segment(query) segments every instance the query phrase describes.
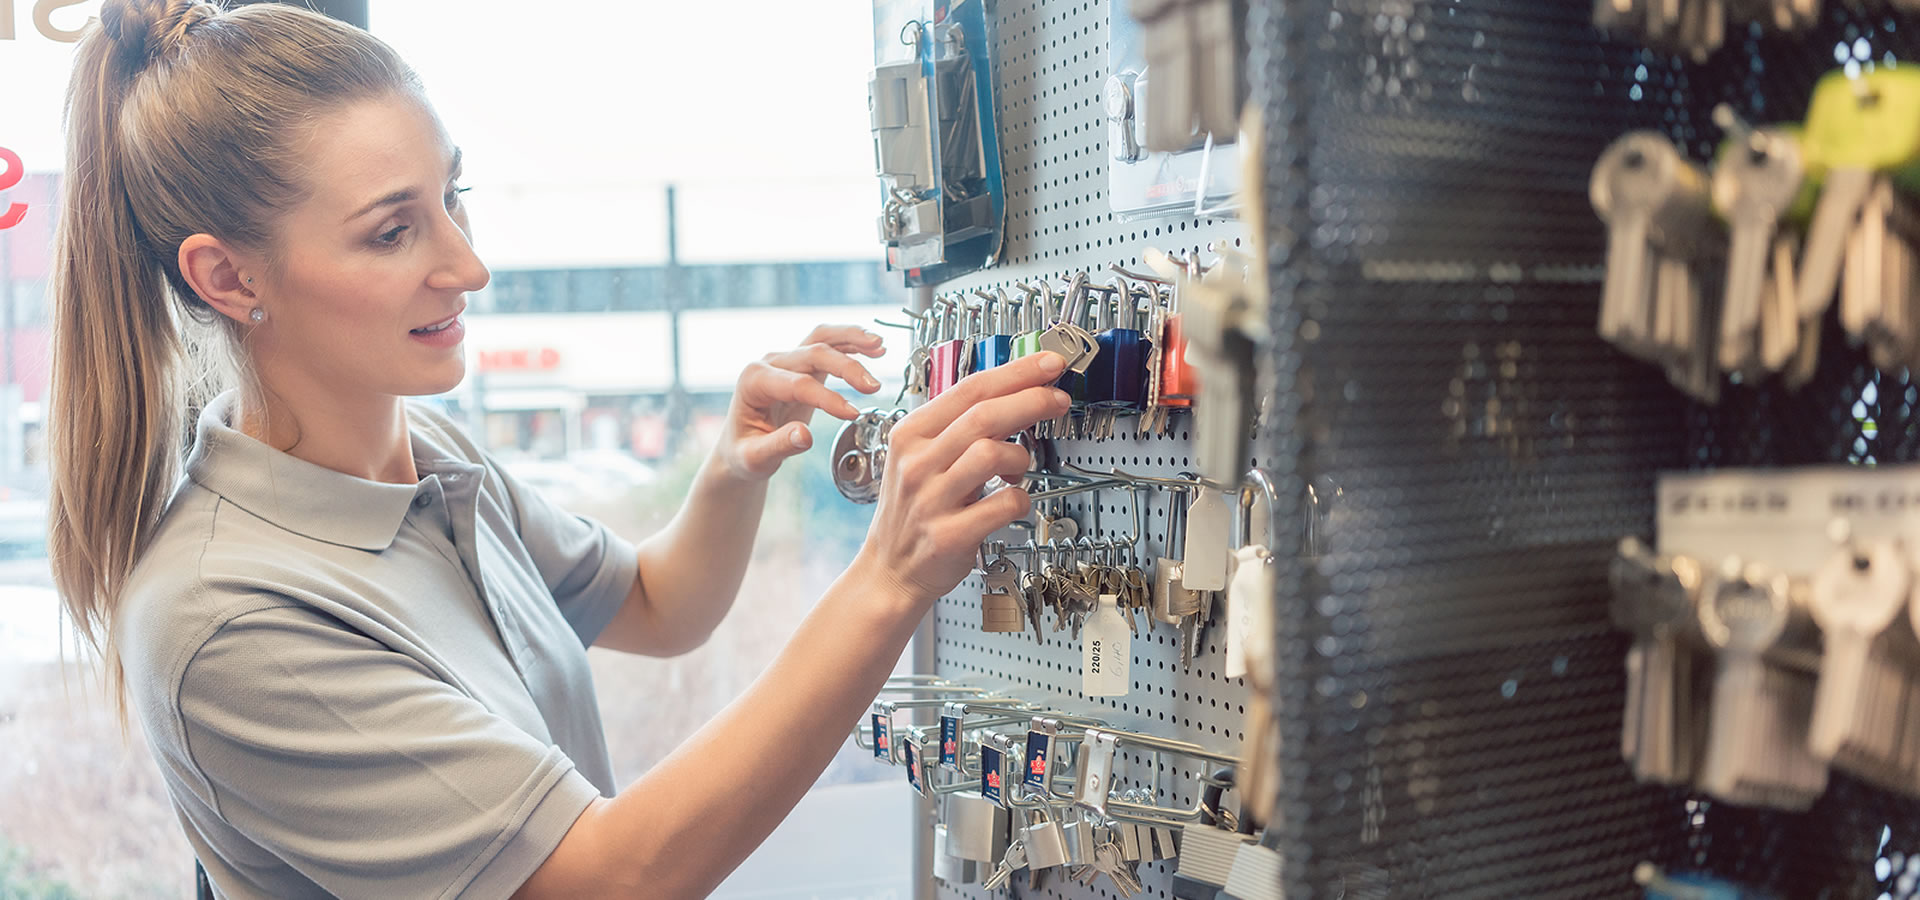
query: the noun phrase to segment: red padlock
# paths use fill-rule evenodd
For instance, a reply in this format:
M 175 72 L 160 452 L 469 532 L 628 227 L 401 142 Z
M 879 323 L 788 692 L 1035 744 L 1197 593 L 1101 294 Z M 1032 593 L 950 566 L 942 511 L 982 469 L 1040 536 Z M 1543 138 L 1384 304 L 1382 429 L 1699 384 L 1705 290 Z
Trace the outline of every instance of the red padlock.
M 1198 384 L 1193 371 L 1186 361 L 1186 345 L 1178 303 L 1178 288 L 1173 290 L 1162 338 L 1159 405 L 1171 407 L 1190 407 Z

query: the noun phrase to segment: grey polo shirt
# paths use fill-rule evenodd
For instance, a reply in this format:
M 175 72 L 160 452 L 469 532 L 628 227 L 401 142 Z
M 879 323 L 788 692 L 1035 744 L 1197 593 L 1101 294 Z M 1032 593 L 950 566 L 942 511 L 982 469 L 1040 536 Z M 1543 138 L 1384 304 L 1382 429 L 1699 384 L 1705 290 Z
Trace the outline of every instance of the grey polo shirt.
M 616 793 L 585 651 L 619 608 L 636 578 L 636 549 L 598 524 L 563 512 L 508 475 L 443 415 L 408 407 L 418 485 L 364 481 L 280 453 L 228 426 L 229 394 L 204 410 L 182 484 L 122 595 L 116 628 L 134 710 L 148 738 L 187 837 L 221 895 L 233 897 L 505 897 L 542 863 L 593 798 Z

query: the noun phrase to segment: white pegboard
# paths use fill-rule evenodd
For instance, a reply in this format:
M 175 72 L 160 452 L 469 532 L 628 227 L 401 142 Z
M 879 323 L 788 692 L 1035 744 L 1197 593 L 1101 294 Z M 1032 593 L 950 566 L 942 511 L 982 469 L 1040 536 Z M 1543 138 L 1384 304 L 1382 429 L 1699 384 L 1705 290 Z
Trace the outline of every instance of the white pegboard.
M 1144 248 L 1204 253 L 1214 243 L 1242 245 L 1243 225 L 1233 220 L 1165 217 L 1120 222 L 1107 205 L 1107 125 L 1099 98 L 1107 75 L 1108 5 L 1094 0 L 998 0 L 996 89 L 1007 198 L 1005 247 L 998 266 L 938 287 L 940 293 L 1008 286 L 1020 280 L 1065 279 L 1085 270 L 1104 282 L 1109 264 L 1140 270 Z M 936 672 L 947 677 L 994 677 L 1056 699 L 1063 706 L 1088 709 L 1119 726 L 1234 751 L 1242 741 L 1247 688 L 1243 680 L 1222 678 L 1225 632 L 1218 620 L 1189 671 L 1180 666 L 1179 631 L 1165 624 L 1143 631 L 1131 647 L 1132 692 L 1121 698 L 1087 698 L 1081 691 L 1081 649 L 1069 631 L 1049 632 L 1043 645 L 1031 633 L 987 633 L 980 631 L 980 581 L 975 575 L 935 606 Z M 1132 421 L 1122 420 L 1113 439 L 1055 441 L 1060 462 L 1100 472 L 1116 466 L 1135 475 L 1173 476 L 1193 469 L 1189 421 L 1182 415 L 1168 438 L 1131 438 Z M 1126 533 L 1132 526 L 1126 491 L 1072 497 L 1066 503 L 1086 534 Z M 1199 763 L 1168 757 L 1159 762 L 1157 803 L 1191 807 L 1199 793 Z M 1146 529 L 1138 554 L 1147 562 L 1164 552 L 1168 506 L 1164 493 L 1142 492 Z M 1083 900 L 1118 896 L 1106 880 L 1087 888 L 1065 882 L 1055 872 L 1039 892 L 1028 892 L 1024 875 L 1014 879 L 1017 895 Z M 1175 862 L 1143 864 L 1144 897 L 1165 900 Z M 980 886 L 941 886 L 942 898 L 987 898 Z M 1144 774 L 1156 761 L 1146 754 L 1123 754 L 1127 771 Z M 1096 505 L 1101 531 L 1094 530 Z

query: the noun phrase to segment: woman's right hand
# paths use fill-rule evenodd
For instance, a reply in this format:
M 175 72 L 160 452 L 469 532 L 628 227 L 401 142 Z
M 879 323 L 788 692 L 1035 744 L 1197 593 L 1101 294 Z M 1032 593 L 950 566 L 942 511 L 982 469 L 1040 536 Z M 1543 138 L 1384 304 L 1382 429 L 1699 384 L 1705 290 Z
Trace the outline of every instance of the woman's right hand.
M 926 604 L 946 594 L 972 570 L 979 543 L 1030 511 L 1030 497 L 1018 485 L 1030 465 L 1028 450 L 1005 439 L 1040 421 L 1064 415 L 1071 403 L 1067 393 L 1052 386 L 1064 369 L 1065 359 L 1051 352 L 1040 352 L 967 377 L 896 423 L 891 430 L 879 502 L 867 539 L 853 566 L 865 575 L 898 587 L 918 615 Z M 996 475 L 1011 485 L 981 498 L 982 487 Z

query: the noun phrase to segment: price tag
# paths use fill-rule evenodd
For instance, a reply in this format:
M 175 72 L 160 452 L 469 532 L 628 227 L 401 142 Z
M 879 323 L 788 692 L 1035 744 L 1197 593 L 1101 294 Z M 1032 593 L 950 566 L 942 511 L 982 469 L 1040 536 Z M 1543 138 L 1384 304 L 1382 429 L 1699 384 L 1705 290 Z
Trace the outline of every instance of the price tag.
M 1265 651 L 1271 647 L 1272 612 L 1274 579 L 1266 548 L 1258 546 L 1246 546 L 1235 552 L 1236 568 L 1229 588 L 1226 614 L 1228 631 L 1225 657 L 1222 674 L 1229 678 L 1241 678 L 1247 675 L 1250 656 L 1249 651 L 1255 629 L 1265 629 L 1258 650 Z M 1271 666 L 1271 652 L 1261 652 L 1263 666 Z
M 1229 550 L 1228 533 L 1232 516 L 1222 492 L 1209 488 L 1198 488 L 1187 511 L 1184 550 L 1183 585 L 1192 590 L 1221 590 L 1227 587 Z
M 1054 735 L 1038 730 L 1031 730 L 1027 733 L 1025 749 L 1025 763 L 1023 785 L 1031 796 L 1046 796 L 1048 790 L 1050 767 L 1049 760 Z
M 907 781 L 914 791 L 924 796 L 927 792 L 921 772 L 921 757 L 915 741 L 908 739 L 903 746 L 907 775 Z
M 891 744 L 888 717 L 875 711 L 870 717 L 872 729 L 873 754 L 876 759 L 891 762 Z
M 1132 633 L 1117 606 L 1118 596 L 1113 594 L 1101 594 L 1098 599 L 1097 609 L 1087 618 L 1083 628 L 1083 692 L 1088 696 L 1125 696 L 1130 691 L 1130 658 Z
M 954 771 L 961 771 L 958 759 L 960 723 L 960 717 L 955 715 L 943 715 L 940 720 L 940 737 L 939 764 L 944 768 Z
M 983 742 L 981 746 L 980 758 L 982 775 L 981 788 L 981 796 L 1001 806 L 1005 806 L 1003 778 L 1003 755 L 999 750 Z

